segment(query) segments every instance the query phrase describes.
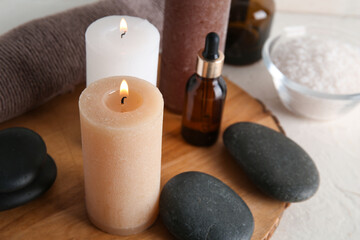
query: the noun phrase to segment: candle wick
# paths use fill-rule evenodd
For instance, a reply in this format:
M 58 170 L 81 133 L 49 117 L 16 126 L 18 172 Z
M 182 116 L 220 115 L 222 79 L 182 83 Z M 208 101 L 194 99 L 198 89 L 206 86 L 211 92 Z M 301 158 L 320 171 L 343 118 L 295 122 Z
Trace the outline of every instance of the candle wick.
M 124 103 L 125 98 L 127 98 L 125 95 L 121 100 L 121 104 L 125 104 Z
M 121 34 L 121 38 L 123 38 L 123 37 L 126 33 L 126 31 L 125 31 Z

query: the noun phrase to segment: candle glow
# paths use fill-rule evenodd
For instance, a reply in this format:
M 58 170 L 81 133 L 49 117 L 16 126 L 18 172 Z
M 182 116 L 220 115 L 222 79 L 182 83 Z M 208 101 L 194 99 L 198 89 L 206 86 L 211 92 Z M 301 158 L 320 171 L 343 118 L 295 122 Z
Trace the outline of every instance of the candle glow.
M 128 29 L 126 20 L 123 18 L 122 18 L 120 22 L 120 26 L 121 38 L 123 38 L 123 37 L 126 33 Z
M 119 91 L 121 99 L 121 104 L 125 104 L 124 103 L 125 98 L 127 98 L 129 94 L 128 85 L 125 79 L 123 79 L 120 85 L 120 89 Z
M 128 85 L 125 79 L 123 79 L 120 86 L 120 96 L 128 96 L 129 92 L 128 87 Z

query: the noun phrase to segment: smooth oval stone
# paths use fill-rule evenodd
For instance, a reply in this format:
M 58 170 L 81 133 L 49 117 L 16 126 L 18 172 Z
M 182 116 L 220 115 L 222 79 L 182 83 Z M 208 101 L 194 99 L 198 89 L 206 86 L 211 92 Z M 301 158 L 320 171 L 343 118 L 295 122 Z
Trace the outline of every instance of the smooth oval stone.
M 252 181 L 265 193 L 279 200 L 287 202 L 296 202 L 305 200 L 314 195 L 319 186 L 319 174 L 315 164 L 308 154 L 296 143 L 282 134 L 264 126 L 253 123 L 245 122 L 230 125 L 223 134 L 223 142 L 230 153 L 241 166 Z
M 251 238 L 254 227 L 254 222 L 253 217 L 246 203 L 229 187 L 221 181 L 216 178 L 204 173 L 198 172 L 185 172 L 174 177 L 166 183 L 160 197 L 160 215 L 164 224 L 167 228 L 176 238 L 186 240 L 193 240 L 204 239 L 208 240 L 231 239 L 245 240 Z
M 14 208 L 29 202 L 35 199 L 47 191 L 51 187 L 55 180 L 57 175 L 57 168 L 55 163 L 53 159 L 47 154 L 47 158 L 34 181 L 22 189 L 13 192 L 5 193 L 0 193 L 0 211 L 2 211 Z
M 10 128 L 0 131 L 0 193 L 11 192 L 23 188 L 34 180 L 41 166 L 44 162 L 46 158 L 46 145 L 40 136 L 32 130 L 24 128 L 17 127 L 15 128 Z

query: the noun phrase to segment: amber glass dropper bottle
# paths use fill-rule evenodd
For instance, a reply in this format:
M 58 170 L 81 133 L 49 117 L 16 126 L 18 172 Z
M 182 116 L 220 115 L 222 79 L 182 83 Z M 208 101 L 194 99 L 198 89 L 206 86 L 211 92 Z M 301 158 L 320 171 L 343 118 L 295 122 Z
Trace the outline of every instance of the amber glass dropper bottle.
M 224 59 L 224 54 L 218 50 L 219 42 L 219 36 L 213 32 L 206 35 L 205 48 L 200 50 L 198 55 L 196 73 L 191 76 L 186 85 L 185 102 L 184 106 L 181 132 L 184 139 L 190 144 L 198 146 L 210 146 L 214 144 L 218 138 L 222 115 L 226 94 L 226 84 L 221 75 Z

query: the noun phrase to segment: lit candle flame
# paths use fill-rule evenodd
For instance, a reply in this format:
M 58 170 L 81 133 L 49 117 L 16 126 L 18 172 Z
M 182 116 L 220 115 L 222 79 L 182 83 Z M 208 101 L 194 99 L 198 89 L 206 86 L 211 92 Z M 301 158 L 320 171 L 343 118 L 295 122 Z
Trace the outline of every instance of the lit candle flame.
M 124 104 L 124 100 L 128 97 L 129 94 L 128 85 L 125 79 L 123 79 L 121 83 L 119 92 L 120 94 L 121 100 L 121 104 Z
M 128 29 L 126 20 L 123 18 L 122 18 L 120 22 L 120 28 L 121 38 L 123 38 L 123 37 L 126 33 Z

